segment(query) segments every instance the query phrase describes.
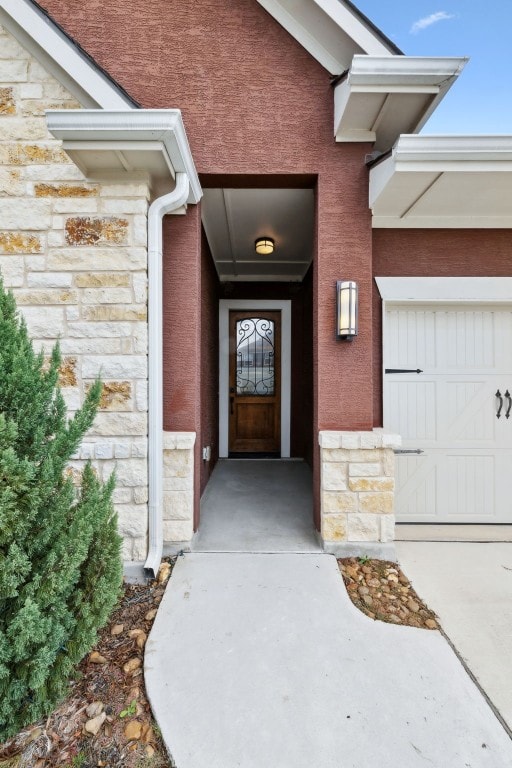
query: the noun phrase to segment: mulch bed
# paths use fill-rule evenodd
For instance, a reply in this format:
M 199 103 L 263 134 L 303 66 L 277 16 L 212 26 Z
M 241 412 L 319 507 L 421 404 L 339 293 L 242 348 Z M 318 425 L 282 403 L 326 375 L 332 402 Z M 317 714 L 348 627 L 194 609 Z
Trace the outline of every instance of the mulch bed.
M 71 684 L 69 696 L 46 720 L 33 724 L 0 747 L 0 768 L 162 768 L 171 766 L 150 709 L 143 682 L 143 660 L 144 646 L 175 561 L 162 564 L 157 580 L 145 585 L 124 585 L 122 597 L 107 626 L 100 632 L 99 640 L 94 649 L 80 664 L 76 678 Z
M 400 569 L 397 563 L 365 558 L 346 558 L 337 560 L 349 595 L 354 605 L 371 618 L 385 622 L 433 630 L 439 628 L 435 615 L 418 596 L 407 578 Z
M 80 664 L 76 678 L 70 685 L 70 695 L 48 718 L 30 726 L 0 747 L 0 768 L 170 768 L 171 764 L 151 714 L 143 679 L 143 660 L 144 646 L 174 564 L 175 559 L 163 563 L 158 579 L 146 585 L 125 585 L 120 603 L 107 625 L 101 632 L 96 647 Z M 362 558 L 346 558 L 337 561 L 349 595 L 356 606 L 370 618 L 398 624 L 431 629 L 437 629 L 436 617 L 420 599 L 396 563 Z

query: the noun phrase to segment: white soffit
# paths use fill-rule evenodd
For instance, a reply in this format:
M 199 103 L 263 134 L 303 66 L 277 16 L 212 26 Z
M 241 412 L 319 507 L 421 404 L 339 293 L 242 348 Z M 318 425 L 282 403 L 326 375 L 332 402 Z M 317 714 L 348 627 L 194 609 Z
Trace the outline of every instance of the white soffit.
M 44 12 L 28 0 L 0 0 L 0 25 L 7 29 L 27 51 L 31 53 L 49 73 L 53 75 L 84 107 L 114 109 L 128 109 L 137 107 L 136 103 L 85 54 Z
M 261 5 L 332 75 L 342 74 L 349 66 L 355 53 L 365 53 L 380 56 L 399 54 L 399 49 L 389 40 L 362 14 L 349 2 L 342 0 L 257 0 Z
M 142 172 L 150 176 L 153 196 L 159 196 L 174 188 L 173 180 L 176 172 L 185 172 L 189 178 L 190 188 L 189 203 L 197 203 L 203 194 L 186 135 L 180 110 L 164 110 L 129 110 L 117 111 L 95 110 L 68 110 L 46 111 L 48 127 L 54 137 L 62 140 L 64 150 L 88 178 L 113 178 L 126 179 Z
M 376 150 L 383 152 L 391 148 L 401 133 L 416 133 L 421 129 L 467 63 L 467 58 L 455 58 L 392 56 L 369 56 L 355 55 L 349 71 L 335 88 L 335 112 L 334 129 L 336 140 L 340 142 L 373 142 Z
M 410 136 L 401 136 L 389 156 L 375 163 L 370 170 L 369 205 L 373 212 L 373 228 L 512 228 L 512 136 Z
M 241 189 L 212 188 L 204 190 L 204 198 L 202 202 L 202 222 L 220 281 L 274 281 L 301 282 L 312 262 L 314 241 L 315 198 L 313 189 Z M 255 239 L 265 236 L 273 238 L 275 243 L 274 253 L 267 256 L 258 255 L 255 251 Z

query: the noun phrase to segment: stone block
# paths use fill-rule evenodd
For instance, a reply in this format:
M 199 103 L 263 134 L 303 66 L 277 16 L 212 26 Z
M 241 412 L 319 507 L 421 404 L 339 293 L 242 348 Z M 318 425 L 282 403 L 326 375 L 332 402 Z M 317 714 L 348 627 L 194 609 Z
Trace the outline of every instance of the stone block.
M 186 491 L 190 492 L 193 488 L 193 475 L 189 473 L 189 475 L 181 477 L 170 477 L 164 476 L 163 481 L 163 487 L 164 491 Z
M 348 460 L 350 452 L 340 448 L 322 448 L 321 455 L 323 462 L 345 462 Z
M 99 406 L 101 410 L 116 411 L 122 411 L 131 410 L 132 398 L 132 385 L 130 381 L 102 381 L 102 391 Z
M 380 462 L 370 463 L 360 463 L 354 462 L 350 463 L 348 469 L 349 477 L 361 477 L 378 476 L 382 474 L 382 470 Z
M 115 506 L 118 517 L 120 535 L 131 537 L 142 537 L 146 535 L 148 523 L 147 518 L 147 507 L 144 505 L 137 505 L 119 504 Z
M 55 141 L 46 143 L 28 144 L 4 141 L 0 146 L 0 164 L 5 165 L 27 165 L 34 164 L 41 165 L 53 163 L 64 163 L 71 166 L 70 159 L 63 151 Z M 47 179 L 48 174 L 48 169 L 45 167 L 44 172 L 39 169 L 38 173 Z M 30 174 L 26 171 L 26 178 L 30 178 Z M 52 168 L 52 176 L 55 176 Z
M 126 460 L 117 463 L 116 472 L 116 484 L 120 487 L 130 487 L 143 486 L 147 485 L 148 475 L 147 459 L 132 459 Z
M 116 442 L 114 446 L 114 456 L 116 459 L 125 458 L 130 458 L 132 450 L 132 446 L 131 442 Z
M 74 412 L 80 408 L 81 404 L 81 397 L 80 390 L 75 387 L 61 387 L 61 392 L 63 396 L 68 412 Z
M 100 187 L 100 197 L 106 197 L 118 198 L 123 197 L 149 198 L 149 185 L 144 181 L 138 182 L 116 183 L 112 184 L 102 183 Z
M 355 514 L 348 516 L 348 533 L 347 537 L 348 541 L 380 541 L 380 516 L 371 514 Z
M 77 382 L 76 372 L 77 360 L 75 357 L 66 357 L 61 362 L 59 369 L 59 383 L 61 387 L 72 386 L 76 386 Z
M 48 133 L 44 117 L 14 117 L 8 116 L 0 117 L 0 135 L 4 141 L 36 141 L 42 139 L 48 138 Z M 2 69 L 0 60 L 0 71 Z
M 135 503 L 140 504 L 148 502 L 148 489 L 147 485 L 133 488 L 133 499 Z
M 133 284 L 134 298 L 136 303 L 145 303 L 147 300 L 147 276 L 145 272 L 142 272 L 133 274 Z
M 147 264 L 147 252 L 142 248 L 118 247 L 106 248 L 78 247 L 77 248 L 49 249 L 48 256 L 48 268 L 57 271 L 92 271 L 121 272 L 145 269 Z M 130 319 L 145 319 L 136 317 Z
M 94 453 L 95 443 L 83 443 L 80 447 L 80 459 L 84 460 L 94 459 Z
M 65 228 L 66 234 L 66 241 L 69 245 L 82 246 L 87 246 L 99 244 L 110 244 L 114 245 L 126 243 L 128 234 L 128 220 L 116 217 L 103 217 L 99 218 L 85 217 L 71 217 L 66 220 Z
M 334 490 L 347 491 L 347 463 L 329 462 L 323 462 L 322 467 L 321 484 L 323 490 Z
M 75 286 L 81 288 L 94 288 L 117 287 L 126 287 L 130 285 L 131 277 L 128 272 L 121 273 L 93 272 L 75 274 L 74 281 Z
M 8 34 L 9 35 L 2 35 L 2 38 L 0 42 L 0 59 L 29 59 L 29 54 L 17 41 L 12 35 Z
M 23 254 L 40 253 L 42 250 L 42 241 L 40 236 L 18 232 L 0 232 L 0 253 L 5 254 Z
M 382 437 L 381 433 L 377 432 L 360 432 L 360 445 L 362 449 L 374 449 L 382 447 Z
M 136 440 L 132 442 L 131 449 L 131 455 L 134 457 L 146 457 L 148 454 L 148 440 Z
M 95 379 L 99 374 L 102 378 L 115 379 L 147 378 L 147 356 L 123 355 L 116 356 L 108 355 L 92 355 L 82 360 L 82 377 L 85 379 Z
M 25 193 L 26 187 L 25 181 L 21 177 L 21 173 L 19 169 L 5 168 L 0 168 L 0 195 L 19 197 Z
M 72 277 L 71 273 L 53 272 L 29 272 L 27 275 L 27 286 L 30 288 L 67 288 L 71 287 Z
M 67 214 L 82 214 L 97 213 L 98 207 L 98 200 L 94 197 L 88 198 L 58 198 L 54 200 L 53 209 L 56 213 Z M 66 230 L 66 242 L 73 245 L 73 241 L 68 238 L 67 227 Z M 115 242 L 124 242 L 124 239 L 122 239 Z
M 138 561 L 136 562 L 144 561 L 146 558 L 148 550 L 147 537 L 132 539 L 132 547 L 131 560 Z
M 82 304 L 86 305 L 89 304 L 95 305 L 106 304 L 126 304 L 131 305 L 133 297 L 131 289 L 127 287 L 104 287 L 100 288 L 87 288 L 82 290 L 81 297 Z
M 347 460 L 352 463 L 376 463 L 381 461 L 384 456 L 384 451 L 381 449 L 357 449 L 353 450 L 346 451 Z
M 24 175 L 27 180 L 48 182 L 49 176 L 54 182 L 61 181 L 84 181 L 84 177 L 81 171 L 72 163 L 67 155 L 59 149 L 56 141 L 52 147 L 47 147 L 48 152 L 52 149 L 60 154 L 53 156 L 57 159 L 50 165 L 25 164 L 23 171 Z M 64 228 L 64 222 L 59 228 Z M 49 164 L 51 160 L 45 161 Z
M 134 327 L 132 323 L 124 322 L 74 322 L 68 324 L 68 336 L 72 338 L 83 338 L 87 339 L 106 338 L 129 337 L 132 332 Z
M 28 79 L 28 60 L 24 58 L 16 58 L 12 59 L 2 58 L 0 61 L 0 82 L 5 83 L 9 83 L 26 82 Z M 0 135 L 2 134 L 3 128 L 0 131 Z
M 327 515 L 322 518 L 321 533 L 322 538 L 324 542 L 343 541 L 347 540 L 347 515 L 338 514 L 336 515 Z
M 64 309 L 56 307 L 23 307 L 23 315 L 26 321 L 30 336 L 34 339 L 55 339 L 61 336 L 64 325 Z
M 72 337 L 61 339 L 60 343 L 61 351 L 67 354 L 83 355 L 100 354 L 108 354 L 115 355 L 121 353 L 121 340 L 118 338 L 81 339 Z
M 23 231 L 30 230 L 46 230 L 50 228 L 51 222 L 51 203 L 46 200 L 39 200 L 19 198 L 4 198 L 0 207 L 0 230 L 19 230 Z
M 390 542 L 394 541 L 395 531 L 395 519 L 393 515 L 384 515 L 386 516 L 381 516 L 380 521 L 381 528 L 380 539 L 381 542 Z
M 147 381 L 143 380 L 137 380 L 135 384 L 135 406 L 138 411 L 148 411 L 148 385 Z
M 184 450 L 172 450 L 164 449 L 163 456 L 163 471 L 164 477 L 187 477 L 192 475 L 193 471 L 193 456 L 192 451 L 188 449 Z
M 12 87 L 0 87 L 0 116 L 7 115 L 15 115 L 17 110 Z M 0 43 L 0 48 L 2 47 Z
M 384 492 L 380 493 L 374 492 L 361 492 L 359 495 L 359 508 L 361 512 L 365 512 L 377 514 L 390 514 L 393 512 L 394 498 L 394 494 L 390 492 Z
M 93 426 L 90 431 L 89 435 L 102 436 L 112 436 L 116 437 L 129 436 L 143 436 L 147 434 L 147 418 L 146 414 L 132 413 L 101 412 L 96 415 Z
M 334 431 L 323 431 L 323 430 L 319 432 L 319 444 L 322 449 L 336 449 L 341 447 L 341 433 Z
M 164 431 L 163 436 L 163 446 L 164 450 L 191 449 L 195 446 L 196 432 L 182 432 Z
M 402 443 L 402 439 L 400 435 L 396 434 L 388 433 L 383 432 L 382 437 L 382 444 L 384 448 L 388 448 L 392 449 L 400 447 Z
M 193 493 L 191 489 L 187 491 L 166 491 L 163 496 L 163 516 L 164 520 L 193 520 Z
M 146 214 L 147 212 L 148 204 L 146 199 L 126 199 L 128 198 L 120 199 L 113 198 L 111 199 L 103 199 L 101 203 L 101 209 L 102 213 L 127 215 L 130 214 Z
M 394 453 L 392 449 L 386 449 L 383 456 L 382 461 L 383 474 L 390 477 L 394 477 L 395 473 L 395 466 L 396 458 Z
M 117 306 L 118 305 L 103 305 L 99 306 L 87 306 L 83 308 L 83 315 L 84 319 L 95 321 L 145 321 L 147 318 L 147 309 L 146 305 Z
M 10 288 L 18 287 L 23 285 L 25 276 L 24 261 L 22 256 L 0 256 L 0 270 L 4 283 L 5 287 Z
M 48 289 L 44 290 L 30 289 L 24 289 L 16 292 L 16 301 L 19 306 L 25 305 L 38 306 L 48 306 L 55 305 L 59 306 L 65 304 L 78 304 L 78 295 L 77 291 L 67 289 Z
M 129 488 L 114 488 L 112 499 L 115 504 L 129 504 L 133 502 L 133 489 Z
M 358 478 L 349 478 L 349 489 L 354 492 L 377 491 L 381 492 L 392 491 L 394 490 L 394 479 L 387 477 L 374 477 L 370 478 L 366 477 L 362 477 Z
M 82 185 L 62 183 L 36 183 L 34 189 L 35 197 L 70 198 L 85 198 L 98 196 L 98 185 Z M 72 201 L 74 205 L 76 201 Z
M 322 515 L 329 514 L 333 514 L 345 512 L 356 512 L 358 500 L 357 494 L 349 492 L 335 492 L 323 491 L 321 495 L 321 503 Z
M 165 521 L 164 519 L 163 528 L 163 536 L 165 542 L 187 542 L 191 540 L 193 535 L 193 524 L 192 520 L 173 520 Z
M 113 443 L 109 442 L 97 442 L 94 447 L 95 458 L 98 459 L 108 460 L 113 458 L 114 454 L 114 447 Z
M 341 447 L 345 449 L 356 449 L 360 447 L 360 433 L 356 432 L 341 432 Z

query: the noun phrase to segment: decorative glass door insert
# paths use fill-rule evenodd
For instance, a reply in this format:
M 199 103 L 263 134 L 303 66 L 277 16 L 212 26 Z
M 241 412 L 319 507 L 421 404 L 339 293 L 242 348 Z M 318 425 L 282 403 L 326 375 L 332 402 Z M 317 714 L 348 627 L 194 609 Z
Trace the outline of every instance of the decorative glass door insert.
M 275 373 L 274 369 L 275 355 L 275 324 L 273 320 L 265 318 L 252 317 L 236 320 L 236 327 L 236 383 L 237 395 L 273 396 L 275 391 Z

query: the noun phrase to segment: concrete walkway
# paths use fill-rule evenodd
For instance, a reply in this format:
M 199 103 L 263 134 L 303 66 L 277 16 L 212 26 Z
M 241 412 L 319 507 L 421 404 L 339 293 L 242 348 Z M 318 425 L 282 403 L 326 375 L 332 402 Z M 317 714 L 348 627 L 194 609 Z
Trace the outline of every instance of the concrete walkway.
M 178 559 L 146 647 L 145 672 L 148 695 L 166 744 L 178 768 L 420 768 L 512 768 L 512 742 L 440 633 L 373 622 L 357 610 L 349 600 L 333 556 L 318 554 L 232 554 L 192 553 Z
M 312 472 L 310 468 L 304 461 L 290 460 L 226 459 L 217 463 L 201 500 L 201 524 L 192 544 L 192 551 L 199 552 L 317 552 L 321 550 L 313 522 Z
M 512 730 L 512 543 L 397 542 L 396 549 L 401 566 L 421 596 L 440 618 L 443 629 L 493 704 Z

